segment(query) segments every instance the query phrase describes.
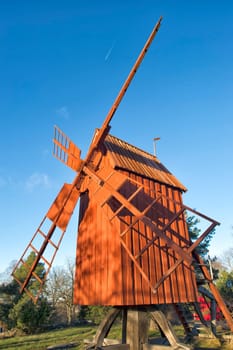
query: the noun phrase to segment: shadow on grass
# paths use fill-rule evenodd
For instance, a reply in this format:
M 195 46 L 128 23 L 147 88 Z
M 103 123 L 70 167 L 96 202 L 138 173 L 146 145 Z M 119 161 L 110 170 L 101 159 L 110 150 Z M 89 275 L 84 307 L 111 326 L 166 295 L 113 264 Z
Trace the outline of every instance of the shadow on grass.
M 95 327 L 82 327 L 78 326 L 80 327 L 75 327 L 60 329 L 53 330 L 48 332 L 35 335 L 19 336 L 14 337 L 10 338 L 0 339 L 0 350 L 7 349 L 26 350 L 30 350 L 34 349 L 39 350 L 45 349 L 50 346 L 64 344 L 68 344 L 74 342 L 78 344 L 74 347 L 79 350 L 79 347 L 82 343 L 84 338 L 89 337 L 95 333 Z

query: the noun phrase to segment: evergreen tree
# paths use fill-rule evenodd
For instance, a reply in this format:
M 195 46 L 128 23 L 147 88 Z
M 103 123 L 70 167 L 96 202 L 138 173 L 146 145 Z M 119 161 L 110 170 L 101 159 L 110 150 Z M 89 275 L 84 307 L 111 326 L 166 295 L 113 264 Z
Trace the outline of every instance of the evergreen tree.
M 15 272 L 15 276 L 19 281 L 23 283 L 28 273 L 29 269 L 32 265 L 34 261 L 36 258 L 36 254 L 32 251 L 28 256 L 25 262 L 25 264 L 20 266 Z M 37 292 L 39 288 L 40 284 L 38 280 L 32 275 L 29 283 L 27 289 L 33 294 Z M 35 272 L 36 275 L 42 280 L 43 280 L 45 273 L 44 263 L 39 262 L 36 267 Z
M 213 279 L 217 279 L 218 277 L 218 269 L 212 267 L 212 263 L 216 260 L 216 257 L 210 258 L 208 254 L 209 252 L 209 248 L 211 241 L 213 237 L 216 232 L 214 228 L 201 243 L 195 248 L 195 252 L 201 257 L 206 265 L 209 269 L 210 273 L 213 277 Z M 186 221 L 188 226 L 188 230 L 190 238 L 194 243 L 202 233 L 202 231 L 198 226 L 200 223 L 199 219 L 195 216 L 191 216 L 187 216 Z M 201 271 L 199 266 L 196 264 L 194 265 L 197 278 L 197 279 L 201 280 L 203 279 L 203 275 Z
M 2 283 L 0 286 L 0 319 L 9 327 L 7 328 L 11 328 L 15 326 L 15 324 L 9 317 L 9 315 L 10 311 L 15 304 L 19 301 L 20 297 L 19 286 L 15 280 L 11 280 L 10 282 L 6 283 Z
M 26 333 L 33 333 L 44 328 L 44 327 L 48 325 L 51 312 L 51 307 L 45 298 L 39 298 L 37 304 L 34 304 L 28 295 L 24 294 L 20 299 L 17 304 L 15 304 L 9 313 L 9 318 L 16 327 Z
M 219 275 L 219 279 L 217 280 L 216 284 L 221 294 L 225 300 L 227 304 L 233 308 L 233 270 L 231 271 L 222 270 Z
M 108 306 L 95 305 L 91 305 L 89 306 L 82 306 L 80 307 L 80 311 L 78 316 L 78 320 L 82 323 L 83 322 L 91 322 L 97 325 L 100 324 L 100 323 L 109 311 L 112 308 Z
M 201 230 L 198 226 L 198 225 L 200 222 L 200 220 L 196 217 L 194 215 L 192 216 L 187 216 L 187 217 L 186 221 L 188 226 L 188 230 L 190 237 L 192 241 L 196 241 L 196 239 L 200 236 L 201 232 Z M 195 250 L 202 258 L 206 260 L 209 252 L 209 246 L 212 239 L 215 233 L 215 229 L 213 229 L 207 236 L 198 246 Z
M 7 324 L 9 328 L 16 327 L 29 333 L 32 333 L 48 323 L 51 311 L 51 308 L 48 302 L 44 297 L 40 297 L 36 305 L 31 301 L 28 295 L 21 295 L 19 285 L 15 280 L 9 281 L 11 282 L 0 285 L 0 318 Z M 24 281 L 25 278 L 28 271 L 25 267 L 26 266 L 31 266 L 36 257 L 34 252 L 32 252 L 25 261 L 25 265 L 23 265 L 14 272 L 19 281 Z M 43 278 L 45 271 L 43 263 L 39 263 L 36 269 L 36 274 L 41 278 Z M 28 288 L 32 294 L 37 288 L 39 282 L 34 278 L 32 278 Z

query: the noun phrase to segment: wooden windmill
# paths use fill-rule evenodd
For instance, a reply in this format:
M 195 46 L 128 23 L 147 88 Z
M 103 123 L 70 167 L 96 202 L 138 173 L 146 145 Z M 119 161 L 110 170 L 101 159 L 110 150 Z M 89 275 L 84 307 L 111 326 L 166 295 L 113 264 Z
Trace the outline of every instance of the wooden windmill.
M 54 146 L 54 155 L 77 173 L 73 183 L 64 185 L 48 211 L 16 266 L 14 272 L 22 265 L 28 272 L 24 281 L 18 280 L 22 291 L 26 292 L 36 302 L 44 284 L 78 199 L 80 203 L 74 296 L 75 303 L 81 305 L 108 305 L 115 306 L 117 310 L 144 307 L 150 307 L 155 305 L 192 303 L 197 301 L 198 288 L 193 265 L 194 260 L 200 265 L 202 272 L 230 327 L 233 331 L 233 322 L 227 309 L 212 281 L 208 271 L 195 251 L 200 242 L 211 232 L 218 223 L 214 220 L 185 206 L 182 200 L 182 194 L 186 189 L 162 164 L 157 158 L 109 134 L 111 120 L 160 26 L 161 17 L 153 30 L 107 116 L 101 128 L 96 130 L 85 160 L 81 159 L 81 150 L 60 130 L 55 127 Z M 210 224 L 195 242 L 191 242 L 186 223 L 186 211 L 190 211 L 200 216 Z M 43 263 L 47 269 L 43 280 L 36 272 L 37 263 Z M 36 256 L 32 266 L 27 266 L 26 257 L 33 251 Z M 39 287 L 37 291 L 28 289 L 31 279 L 37 279 Z M 113 312 L 104 325 L 106 331 L 117 313 Z M 96 341 L 97 346 L 100 342 L 102 335 Z

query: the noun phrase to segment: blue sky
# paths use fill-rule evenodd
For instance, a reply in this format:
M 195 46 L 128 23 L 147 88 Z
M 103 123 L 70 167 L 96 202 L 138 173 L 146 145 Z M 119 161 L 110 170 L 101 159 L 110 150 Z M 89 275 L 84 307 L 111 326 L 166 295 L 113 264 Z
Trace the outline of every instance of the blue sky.
M 211 245 L 210 255 L 220 255 L 233 244 L 232 228 L 233 190 L 232 180 L 233 118 L 233 1 L 202 0 L 188 1 L 172 0 L 154 1 L 68 1 L 0 1 L 0 113 L 1 117 L 0 208 L 1 216 L 0 273 L 4 270 L 12 260 L 19 258 L 63 183 L 72 181 L 74 173 L 52 157 L 53 125 L 58 125 L 81 149 L 84 157 L 96 126 L 100 127 L 120 88 L 153 27 L 160 16 L 164 17 L 161 28 L 112 122 L 112 134 L 148 151 L 153 152 L 153 138 L 159 136 L 160 140 L 157 146 L 158 157 L 189 190 L 184 196 L 184 203 L 222 222 Z M 54 265 L 62 264 L 66 258 L 75 256 L 77 216 L 75 212 Z

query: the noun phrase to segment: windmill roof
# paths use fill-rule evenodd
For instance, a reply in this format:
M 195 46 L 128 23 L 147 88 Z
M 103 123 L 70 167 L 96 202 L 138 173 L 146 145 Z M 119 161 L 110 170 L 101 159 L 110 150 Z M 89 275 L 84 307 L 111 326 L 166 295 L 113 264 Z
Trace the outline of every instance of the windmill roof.
M 183 191 L 187 190 L 185 186 L 163 165 L 157 157 L 134 146 L 120 139 L 108 134 L 104 142 L 106 148 L 109 152 L 112 159 L 114 168 L 126 170 L 142 176 L 180 189 Z

